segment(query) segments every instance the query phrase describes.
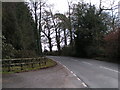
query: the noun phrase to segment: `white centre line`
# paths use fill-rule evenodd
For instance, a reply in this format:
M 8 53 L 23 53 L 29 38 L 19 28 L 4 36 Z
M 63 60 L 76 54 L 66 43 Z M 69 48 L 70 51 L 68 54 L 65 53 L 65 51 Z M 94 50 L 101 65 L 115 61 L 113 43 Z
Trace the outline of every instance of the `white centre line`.
M 101 66 L 99 67 L 107 70 L 109 70 L 115 72 L 117 72 L 118 74 L 119 71 L 111 69 L 106 67 Z
M 93 65 L 91 63 L 85 62 L 81 62 L 89 65 Z

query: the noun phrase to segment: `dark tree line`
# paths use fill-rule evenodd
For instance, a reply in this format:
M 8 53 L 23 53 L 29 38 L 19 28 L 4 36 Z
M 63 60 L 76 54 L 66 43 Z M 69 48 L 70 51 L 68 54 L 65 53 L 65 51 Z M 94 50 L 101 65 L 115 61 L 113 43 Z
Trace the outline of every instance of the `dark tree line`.
M 95 6 L 93 6 L 85 4 L 79 4 L 76 9 L 76 12 L 74 13 L 75 15 L 75 17 L 78 21 L 75 22 L 75 26 L 76 32 L 75 32 L 77 36 L 75 40 L 76 50 L 77 54 L 80 56 L 86 57 L 87 56 L 97 56 L 95 55 L 100 54 L 100 49 L 102 46 L 103 38 L 105 34 L 105 33 L 107 30 L 106 24 L 105 21 L 104 23 L 102 19 L 103 17 L 99 15 L 97 10 Z
M 23 2 L 18 3 L 12 2 L 14 3 L 10 2 L 3 2 L 2 5 L 2 29 L 3 45 L 3 58 L 18 57 L 22 57 L 22 55 L 27 57 L 30 57 L 28 56 L 30 55 L 26 56 L 28 54 L 32 54 L 32 56 L 35 52 L 36 46 L 35 41 L 36 43 L 35 39 L 36 35 L 35 37 L 35 24 L 28 6 Z

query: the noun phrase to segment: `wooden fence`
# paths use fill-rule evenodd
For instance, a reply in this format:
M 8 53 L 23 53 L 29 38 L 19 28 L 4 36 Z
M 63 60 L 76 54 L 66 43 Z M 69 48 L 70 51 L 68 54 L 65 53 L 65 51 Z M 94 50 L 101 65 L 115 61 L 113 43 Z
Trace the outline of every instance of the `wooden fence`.
M 14 70 L 19 68 L 21 71 L 24 70 L 25 66 L 27 68 L 35 68 L 36 66 L 39 67 L 45 65 L 46 65 L 46 61 L 47 59 L 43 57 L 39 58 L 25 58 L 11 59 L 3 59 L 2 62 L 2 66 L 3 70 L 2 68 L 3 72 L 5 71 L 9 72 L 12 71 L 16 71 Z

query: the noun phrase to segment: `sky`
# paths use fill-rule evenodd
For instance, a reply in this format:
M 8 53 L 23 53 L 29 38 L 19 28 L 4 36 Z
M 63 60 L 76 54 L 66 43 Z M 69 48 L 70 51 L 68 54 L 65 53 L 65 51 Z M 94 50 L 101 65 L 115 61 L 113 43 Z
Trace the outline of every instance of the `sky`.
M 57 12 L 59 11 L 60 13 L 64 13 L 68 11 L 68 5 L 67 1 L 78 2 L 79 1 L 83 1 L 87 3 L 88 3 L 92 2 L 90 3 L 93 4 L 97 6 L 98 8 L 100 1 L 101 0 L 49 0 L 47 1 L 51 4 L 54 4 L 54 10 L 52 11 Z M 110 4 L 113 0 L 102 0 L 103 3 L 102 4 L 103 6 L 108 8 L 109 6 L 110 8 Z M 115 5 L 118 5 L 118 3 L 120 0 L 114 0 L 115 1 Z

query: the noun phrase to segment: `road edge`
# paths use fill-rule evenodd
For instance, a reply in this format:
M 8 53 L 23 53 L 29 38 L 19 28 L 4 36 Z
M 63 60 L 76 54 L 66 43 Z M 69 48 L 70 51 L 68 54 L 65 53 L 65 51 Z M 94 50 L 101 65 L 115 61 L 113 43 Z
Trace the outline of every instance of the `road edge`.
M 55 61 L 53 58 L 52 60 L 58 63 L 68 70 L 72 75 L 73 73 L 73 77 L 74 75 L 77 79 L 78 80 L 82 82 L 82 84 L 85 88 L 89 88 L 89 86 L 82 80 L 71 70 L 69 69 L 64 65 L 58 61 Z M 50 59 L 51 59 L 51 58 L 50 57 Z

